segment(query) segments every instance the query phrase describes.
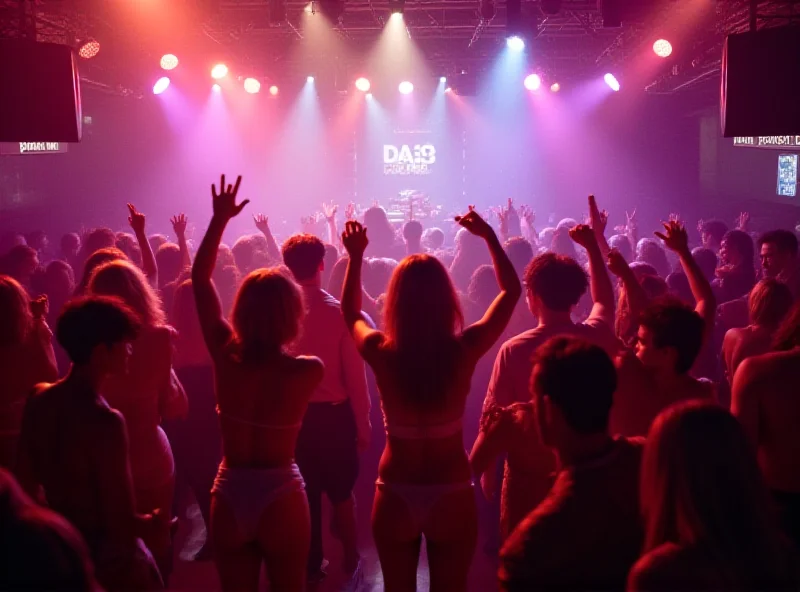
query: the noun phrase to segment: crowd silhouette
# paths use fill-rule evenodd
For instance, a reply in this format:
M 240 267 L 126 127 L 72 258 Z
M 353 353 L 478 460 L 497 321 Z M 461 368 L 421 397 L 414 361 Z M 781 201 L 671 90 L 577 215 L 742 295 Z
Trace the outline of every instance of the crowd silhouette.
M 336 568 L 355 584 L 363 571 L 363 547 L 374 543 L 386 591 L 414 591 L 424 543 L 432 592 L 470 590 L 469 569 L 476 553 L 488 553 L 497 566 L 497 586 L 503 590 L 794 590 L 800 588 L 800 398 L 800 268 L 796 230 L 768 227 L 755 234 L 746 212 L 730 227 L 721 220 L 700 220 L 692 237 L 684 220 L 671 213 L 653 235 L 640 236 L 636 212 L 627 212 L 607 238 L 610 215 L 590 195 L 587 220 L 566 219 L 537 233 L 532 208 L 508 203 L 482 215 L 474 208 L 436 226 L 411 219 L 398 228 L 378 204 L 359 213 L 351 203 L 344 211 L 344 225 L 334 202 L 302 221 L 303 233 L 276 238 L 265 214 L 253 215 L 255 233 L 223 245 L 226 228 L 250 203 L 224 175 L 211 187 L 211 221 L 196 245 L 185 214 L 168 220 L 175 235 L 148 234 L 146 215 L 128 203 L 130 233 L 103 228 L 65 235 L 55 244 L 41 231 L 5 234 L 0 260 L 0 535 L 4 551 L 0 590 L 154 590 L 167 588 L 179 550 L 174 546 L 182 491 L 191 490 L 207 535 L 191 552 L 195 560 L 214 560 L 222 590 L 257 590 L 263 567 L 272 590 L 305 590 Z M 371 513 L 372 541 L 359 540 L 355 490 L 364 452 L 382 446 Z M 331 503 L 330 533 L 341 546 L 342 565 L 325 560 L 323 498 Z M 385 438 L 376 441 L 371 409 L 379 405 Z M 479 531 L 489 543 L 478 551 Z

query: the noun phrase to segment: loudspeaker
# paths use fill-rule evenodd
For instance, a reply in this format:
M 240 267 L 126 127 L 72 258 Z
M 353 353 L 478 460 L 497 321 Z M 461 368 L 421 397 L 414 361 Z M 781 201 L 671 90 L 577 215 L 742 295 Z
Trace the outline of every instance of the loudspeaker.
M 78 70 L 74 54 L 70 46 L 16 39 L 2 39 L 0 43 L 0 132 L 0 142 L 77 142 L 81 140 L 82 118 Z
M 726 39 L 723 51 L 720 108 L 723 137 L 750 136 L 796 135 L 800 132 L 800 27 L 782 27 L 731 35 Z

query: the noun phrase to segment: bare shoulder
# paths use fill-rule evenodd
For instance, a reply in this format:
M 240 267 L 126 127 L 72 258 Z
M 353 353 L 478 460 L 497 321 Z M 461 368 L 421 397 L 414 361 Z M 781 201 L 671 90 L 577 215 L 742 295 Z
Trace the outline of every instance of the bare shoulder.
M 125 420 L 121 413 L 105 404 L 99 404 L 95 406 L 94 414 L 95 428 L 98 432 L 98 435 L 106 439 L 106 441 L 110 440 L 115 442 L 122 438 L 126 437 L 126 425 Z
M 628 585 L 628 590 L 657 590 L 670 588 L 667 582 L 673 581 L 680 574 L 685 574 L 692 563 L 688 553 L 676 545 L 670 543 L 666 543 L 647 553 L 636 563 L 630 573 Z
M 318 381 L 322 379 L 324 372 L 324 364 L 320 358 L 313 356 L 297 356 L 292 361 L 293 370 L 294 370 L 299 374 L 306 376 L 313 381 Z
M 800 351 L 795 350 L 786 352 L 773 352 L 745 359 L 739 366 L 736 373 L 736 379 L 745 384 L 758 381 L 779 379 L 778 374 L 788 370 L 796 371 L 797 367 L 797 363 L 800 358 Z

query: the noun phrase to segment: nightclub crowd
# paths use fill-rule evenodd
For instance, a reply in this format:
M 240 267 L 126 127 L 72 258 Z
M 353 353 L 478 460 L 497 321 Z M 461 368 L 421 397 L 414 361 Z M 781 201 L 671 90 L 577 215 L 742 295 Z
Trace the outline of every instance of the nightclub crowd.
M 481 530 L 490 529 L 500 590 L 797 590 L 800 586 L 800 397 L 800 267 L 795 229 L 752 228 L 748 215 L 693 224 L 667 213 L 662 227 L 640 233 L 636 213 L 624 213 L 624 225 L 609 227 L 609 214 L 589 196 L 587 220 L 566 219 L 537 233 L 533 209 L 511 202 L 483 216 L 471 207 L 454 221 L 392 223 L 378 204 L 358 213 L 330 204 L 280 246 L 266 215 L 255 214 L 253 232 L 228 246 L 221 241 L 231 218 L 252 215 L 235 180 L 212 185 L 211 219 L 203 238 L 193 245 L 184 214 L 171 219 L 174 236 L 148 235 L 145 215 L 128 203 L 130 231 L 97 228 L 63 235 L 56 246 L 40 231 L 4 234 L 0 252 L 0 590 L 152 590 L 168 588 L 177 553 L 178 489 L 190 489 L 209 534 L 196 559 L 214 560 L 222 590 L 257 590 L 263 566 L 272 590 L 301 591 L 325 578 L 323 527 L 342 545 L 342 572 L 357 577 L 365 545 L 375 545 L 386 591 L 415 591 L 423 541 L 433 592 L 467 590 Z M 354 490 L 362 454 L 383 445 L 372 508 L 372 541 L 359 540 Z M 386 438 L 377 443 L 370 418 L 379 405 Z M 331 502 L 330 524 L 323 525 L 323 497 Z

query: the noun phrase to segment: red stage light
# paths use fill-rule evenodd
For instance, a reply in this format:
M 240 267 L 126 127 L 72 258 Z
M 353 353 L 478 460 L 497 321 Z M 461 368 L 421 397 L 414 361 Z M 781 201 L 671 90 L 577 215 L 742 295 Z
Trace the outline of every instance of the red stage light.
M 79 48 L 78 52 L 79 56 L 85 59 L 90 59 L 94 57 L 99 53 L 100 49 L 100 43 L 93 39 L 91 39 L 84 42 Z
M 167 70 L 173 70 L 178 66 L 179 62 L 178 58 L 173 54 L 165 54 L 160 61 L 160 65 L 162 69 Z

